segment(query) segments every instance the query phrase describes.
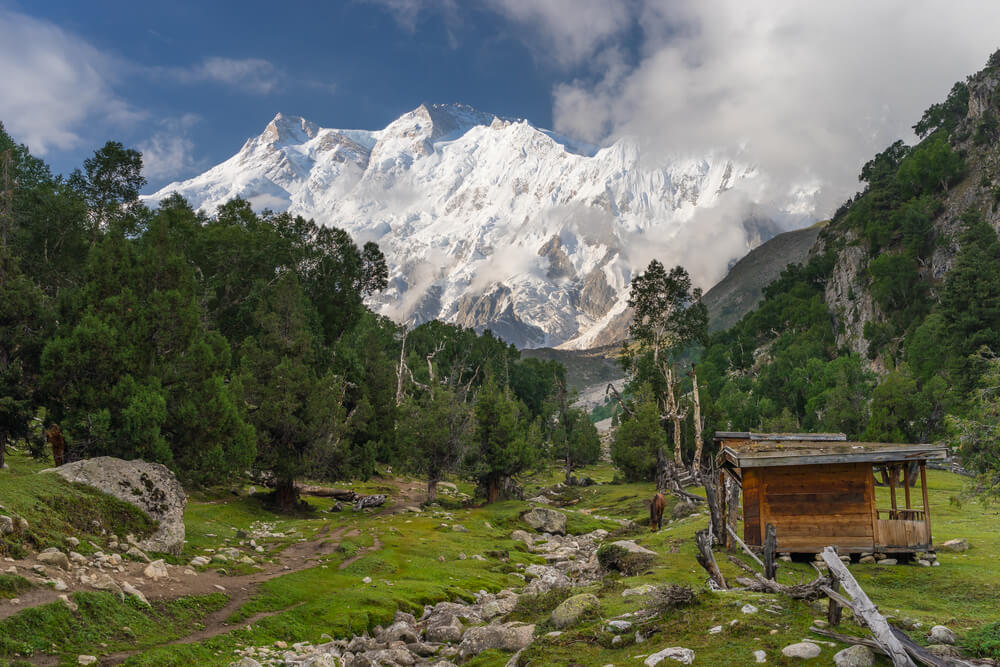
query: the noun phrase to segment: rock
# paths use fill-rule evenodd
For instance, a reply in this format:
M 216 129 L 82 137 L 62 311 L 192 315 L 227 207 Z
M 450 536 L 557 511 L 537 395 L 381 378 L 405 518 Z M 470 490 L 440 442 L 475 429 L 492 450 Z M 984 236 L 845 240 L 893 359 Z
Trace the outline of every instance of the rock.
M 51 470 L 69 481 L 86 484 L 133 505 L 142 510 L 159 523 L 157 531 L 151 536 L 139 542 L 138 546 L 145 551 L 161 552 L 179 555 L 183 546 L 185 532 L 183 520 L 183 515 L 186 504 L 186 496 L 179 482 L 170 470 L 163 465 L 139 460 L 127 461 L 112 457 L 103 456 L 72 462 Z
M 71 612 L 76 612 L 78 609 L 78 605 L 74 602 L 69 599 L 68 595 L 62 594 L 57 597 L 59 598 Z
M 123 592 L 136 598 L 147 606 L 151 606 L 148 600 L 144 594 L 132 585 L 126 581 L 122 581 L 121 586 Z
M 961 657 L 961 651 L 955 646 L 943 644 L 932 644 L 927 646 L 926 647 L 927 651 L 939 657 L 947 658 L 952 657 L 957 658 Z
M 210 559 L 204 556 L 195 556 L 190 562 L 191 567 L 199 567 L 207 565 L 210 563 Z
M 886 566 L 890 566 L 897 565 L 898 563 L 897 559 L 888 558 L 877 561 L 878 565 Z
M 548 508 L 536 507 L 522 515 L 522 519 L 531 527 L 536 530 L 557 535 L 566 535 L 566 515 L 562 513 Z
M 81 554 L 72 550 L 69 554 L 69 558 L 70 562 L 75 564 L 82 565 L 87 564 L 87 558 Z
M 419 641 L 418 635 L 414 628 L 408 623 L 402 621 L 391 624 L 381 635 L 381 640 L 388 643 L 396 641 L 401 641 L 405 643 L 414 643 Z
M 52 586 L 55 591 L 59 592 L 65 591 L 69 588 L 62 579 L 56 578 L 45 582 Z
M 918 559 L 914 562 L 919 566 L 926 567 L 931 567 L 931 561 L 930 561 L 923 559 Z
M 869 647 L 862 645 L 853 645 L 834 654 L 834 664 L 838 667 L 873 667 L 875 663 L 875 656 L 873 652 Z
M 758 608 L 750 604 L 746 604 L 741 609 L 741 613 L 749 615 L 758 613 Z
M 513 610 L 517 603 L 517 597 L 511 597 L 500 599 L 492 600 L 482 605 L 481 610 L 481 615 L 484 620 L 489 620 L 509 613 Z
M 453 524 L 452 527 L 451 527 L 453 531 L 458 532 L 466 533 L 470 532 L 469 530 L 460 524 Z
M 874 557 L 870 555 L 866 556 L 864 556 L 860 558 L 859 563 L 868 564 L 875 563 L 876 561 Z
M 708 634 L 720 634 L 724 628 L 720 625 L 716 625 L 718 626 L 714 626 L 708 630 Z
M 616 634 L 629 631 L 632 627 L 632 623 L 625 620 L 612 620 L 607 623 L 606 631 L 611 632 Z
M 671 513 L 672 519 L 680 519 L 698 513 L 699 509 L 696 503 L 685 501 L 681 501 L 675 505 Z
M 555 568 L 550 566 L 540 565 L 532 565 L 525 569 L 526 574 L 536 577 L 521 591 L 525 594 L 536 594 L 545 593 L 553 589 L 567 587 L 573 584 L 566 575 Z
M 648 656 L 643 663 L 649 667 L 653 667 L 666 659 L 670 659 L 685 664 L 691 664 L 694 660 L 695 655 L 693 650 L 681 647 L 670 647 Z
M 262 667 L 261 663 L 254 659 L 249 657 L 244 657 L 237 663 L 235 663 L 235 667 Z
M 530 547 L 533 545 L 534 539 L 532 535 L 523 530 L 517 529 L 517 530 L 512 531 L 510 538 L 514 540 L 523 542 L 526 546 Z
M 811 659 L 817 657 L 821 654 L 821 649 L 817 644 L 810 642 L 801 642 L 785 646 L 782 650 L 782 654 L 787 657 L 791 658 L 806 659 Z
M 19 517 L 16 522 L 18 530 L 23 533 L 27 532 L 29 528 L 29 524 L 27 520 L 22 517 Z
M 425 634 L 428 641 L 439 643 L 448 643 L 460 641 L 464 628 L 457 616 L 450 616 L 435 625 L 430 625 L 425 629 Z
M 69 570 L 70 565 L 68 556 L 58 551 L 46 551 L 41 553 L 37 557 L 38 561 L 47 565 L 55 566 L 65 570 Z
M 149 563 L 150 559 L 143 551 L 138 548 L 134 546 L 130 546 L 125 554 L 137 560 L 142 562 Z
M 368 508 L 378 507 L 384 504 L 386 500 L 386 496 L 383 494 L 376 494 L 374 495 L 364 496 L 357 499 L 354 504 L 354 509 L 357 510 Z
M 79 655 L 78 654 L 77 663 L 81 665 L 89 665 L 97 663 L 97 657 L 89 655 L 81 655 L 83 654 Z
M 639 595 L 647 595 L 652 593 L 656 590 L 655 586 L 648 584 L 644 584 L 638 587 L 627 589 L 622 592 L 622 597 L 627 597 Z
M 947 627 L 942 625 L 936 625 L 931 628 L 930 634 L 930 638 L 934 643 L 952 645 L 956 643 L 956 636 L 954 632 Z
M 371 584 L 372 580 L 370 576 L 367 576 L 362 579 L 362 583 L 367 584 Z
M 513 622 L 504 624 L 496 624 L 471 628 L 465 632 L 459 647 L 459 654 L 461 658 L 466 659 L 489 649 L 497 649 L 510 652 L 518 651 L 530 645 L 533 641 L 535 625 Z
M 765 663 L 767 657 L 765 651 L 761 650 L 757 650 L 752 653 L 754 657 L 756 663 Z
M 971 546 L 966 538 L 959 538 L 955 539 L 949 540 L 937 546 L 938 550 L 953 552 L 964 552 L 970 549 Z
M 79 546 L 79 539 L 75 537 L 70 536 L 70 537 L 65 538 L 66 541 L 70 546 L 75 547 Z
M 641 546 L 630 540 L 621 540 L 610 543 L 613 546 L 617 546 L 626 549 L 629 553 L 636 554 L 653 555 L 654 557 L 657 553 L 653 551 Z
M 0 536 L 9 534 L 13 533 L 14 529 L 14 523 L 12 518 L 8 516 L 4 515 L 0 515 Z
M 592 594 L 587 593 L 573 596 L 565 600 L 552 611 L 551 618 L 551 622 L 554 627 L 559 628 L 565 628 L 574 624 L 586 613 L 597 610 L 600 604 L 598 598 Z
M 145 577 L 155 580 L 168 577 L 168 572 L 165 563 L 161 558 L 150 563 L 144 568 L 143 573 Z

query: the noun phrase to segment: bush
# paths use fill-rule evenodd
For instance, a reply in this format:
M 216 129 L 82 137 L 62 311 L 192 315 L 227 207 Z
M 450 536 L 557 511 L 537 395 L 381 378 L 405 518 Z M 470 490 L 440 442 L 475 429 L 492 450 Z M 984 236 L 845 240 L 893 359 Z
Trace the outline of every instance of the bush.
M 1000 622 L 995 622 L 970 631 L 960 640 L 960 646 L 968 652 L 977 657 L 1000 659 Z
M 621 546 L 613 544 L 605 544 L 600 547 L 597 552 L 598 561 L 603 569 L 617 571 L 627 576 L 637 575 L 652 563 L 653 556 L 649 554 L 633 553 Z

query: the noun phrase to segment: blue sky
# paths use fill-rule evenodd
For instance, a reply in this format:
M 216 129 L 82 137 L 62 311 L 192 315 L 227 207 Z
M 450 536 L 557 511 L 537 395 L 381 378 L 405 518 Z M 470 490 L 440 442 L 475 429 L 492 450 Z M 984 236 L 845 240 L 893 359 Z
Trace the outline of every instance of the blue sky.
M 461 102 L 502 115 L 519 117 L 595 143 L 631 134 L 662 155 L 738 152 L 771 175 L 771 188 L 827 194 L 825 206 L 832 207 L 855 188 L 858 165 L 896 138 L 905 137 L 923 109 L 946 95 L 953 82 L 977 70 L 1000 44 L 1000 2 L 969 0 L 958 5 L 942 0 L 846 0 L 836 3 L 793 0 L 344 0 L 338 2 L 36 1 L 0 0 L 0 122 L 60 172 L 68 172 L 109 138 L 143 149 L 151 188 L 198 173 L 233 154 L 278 111 L 301 115 L 323 126 L 376 129 L 423 102 Z

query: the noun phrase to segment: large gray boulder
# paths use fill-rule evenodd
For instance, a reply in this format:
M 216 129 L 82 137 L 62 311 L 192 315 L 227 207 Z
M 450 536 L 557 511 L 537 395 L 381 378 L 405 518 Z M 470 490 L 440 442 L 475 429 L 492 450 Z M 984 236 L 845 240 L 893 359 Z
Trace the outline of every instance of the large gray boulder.
M 459 648 L 459 655 L 464 659 L 468 658 L 489 649 L 497 649 L 510 652 L 518 651 L 528 646 L 533 641 L 535 625 L 513 622 L 471 628 L 465 632 Z
M 840 651 L 834 655 L 834 664 L 838 667 L 873 667 L 875 663 L 875 656 L 873 652 L 869 647 L 862 645 L 854 645 Z
M 150 537 L 137 543 L 142 550 L 180 555 L 182 549 L 185 533 L 183 518 L 187 495 L 171 471 L 163 465 L 139 460 L 127 461 L 117 458 L 104 456 L 69 463 L 45 472 L 53 472 L 72 482 L 84 483 L 139 508 L 159 523 L 158 530 Z
M 573 625 L 584 615 L 588 613 L 599 609 L 600 603 L 598 598 L 594 594 L 585 593 L 573 596 L 565 600 L 554 609 L 551 615 L 551 622 L 554 627 L 562 629 Z
M 566 535 L 566 525 L 567 519 L 565 514 L 551 509 L 541 507 L 537 507 L 525 513 L 522 517 L 527 524 L 534 529 L 541 532 L 560 535 Z

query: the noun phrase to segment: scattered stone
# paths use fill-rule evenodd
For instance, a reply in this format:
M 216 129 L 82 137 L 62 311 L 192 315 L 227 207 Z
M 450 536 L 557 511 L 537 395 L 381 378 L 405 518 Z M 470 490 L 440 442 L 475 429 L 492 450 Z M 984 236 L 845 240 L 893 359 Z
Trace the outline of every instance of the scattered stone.
M 720 634 L 724 628 L 720 625 L 712 627 L 708 630 L 708 634 Z
M 142 562 L 149 563 L 151 558 L 136 546 L 130 546 L 125 554 L 131 557 Z
M 565 628 L 574 624 L 586 613 L 597 610 L 600 604 L 599 599 L 592 594 L 586 593 L 573 596 L 565 600 L 558 606 L 553 611 L 551 615 L 551 622 L 554 627 L 559 628 Z
M 741 609 L 741 613 L 749 615 L 755 614 L 758 612 L 758 608 L 750 604 L 745 604 Z
M 517 529 L 517 530 L 512 531 L 510 538 L 514 540 L 523 542 L 526 546 L 530 547 L 533 545 L 534 539 L 532 535 L 523 530 Z
M 924 567 L 931 567 L 931 562 L 927 560 L 923 559 L 918 559 L 915 561 L 917 565 Z
M 383 494 L 374 494 L 376 495 L 363 496 L 357 499 L 354 504 L 354 510 L 359 511 L 368 508 L 378 507 L 384 504 L 386 500 L 386 496 Z
M 66 542 L 71 546 L 73 547 L 77 547 L 80 543 L 78 538 L 70 536 L 70 537 L 65 538 Z
M 57 597 L 59 598 L 71 612 L 75 612 L 78 610 L 78 606 L 76 603 L 69 599 L 68 595 L 62 594 Z
M 439 643 L 457 642 L 461 639 L 464 629 L 461 622 L 457 616 L 450 616 L 443 619 L 437 624 L 428 626 L 425 632 L 427 640 L 432 642 Z
M 762 650 L 757 650 L 753 652 L 753 655 L 756 663 L 765 663 L 767 660 L 766 652 Z
M 178 480 L 166 466 L 139 460 L 127 461 L 112 457 L 102 456 L 69 463 L 51 470 L 69 481 L 87 484 L 139 508 L 160 523 L 157 531 L 147 539 L 138 542 L 138 546 L 146 551 L 162 552 L 179 555 L 183 546 L 184 530 L 183 515 L 186 503 L 186 496 Z
M 371 584 L 372 580 L 370 576 L 367 576 L 362 579 L 362 583 L 367 584 Z
M 874 563 L 876 562 L 875 558 L 871 555 L 866 555 L 868 556 L 862 556 L 859 561 L 859 563 L 868 564 Z
M 535 530 L 556 535 L 566 535 L 566 523 L 567 519 L 565 514 L 551 509 L 536 507 L 522 515 L 522 519 Z
M 97 657 L 89 655 L 79 655 L 77 659 L 77 663 L 81 665 L 89 665 L 97 663 Z
M 518 651 L 530 645 L 533 640 L 535 625 L 513 622 L 504 624 L 497 624 L 471 628 L 465 632 L 459 647 L 459 656 L 464 659 L 490 649 L 497 649 L 510 652 Z
M 466 533 L 470 532 L 469 530 L 460 524 L 453 524 L 451 527 L 453 531 L 458 532 Z
M 643 585 L 625 590 L 621 593 L 622 597 L 627 597 L 639 595 L 647 595 L 652 593 L 656 590 L 655 586 L 648 584 L 643 584 Z
M 151 606 L 148 600 L 144 594 L 132 585 L 126 581 L 121 581 L 121 588 L 125 593 L 134 597 L 147 606 Z
M 956 636 L 954 632 L 946 626 L 940 625 L 936 625 L 931 628 L 930 638 L 934 643 L 952 645 L 956 643 Z
M 87 558 L 81 554 L 72 550 L 69 554 L 69 558 L 70 562 L 80 565 L 87 564 Z
M 37 555 L 37 559 L 42 563 L 58 567 L 64 570 L 69 570 L 70 566 L 69 560 L 67 556 L 57 550 L 51 551 L 47 550 Z
M 815 658 L 821 654 L 821 649 L 817 644 L 810 642 L 799 642 L 787 646 L 782 649 L 782 654 L 787 657 L 792 658 L 805 659 L 803 660 Z
M 552 501 L 548 498 L 542 495 L 540 495 L 529 499 L 526 501 L 546 505 L 551 504 Z
M 971 546 L 966 538 L 957 538 L 944 542 L 943 544 L 937 545 L 937 549 L 940 550 L 952 552 L 964 552 L 970 549 Z
M 54 590 L 60 592 L 65 591 L 69 588 L 62 579 L 56 578 L 46 581 L 45 583 L 52 586 Z
M 875 656 L 873 652 L 869 647 L 862 645 L 853 645 L 834 654 L 834 664 L 838 667 L 873 667 L 875 663 Z
M 630 540 L 619 540 L 611 543 L 612 546 L 617 546 L 625 549 L 630 553 L 635 554 L 656 555 L 656 552 L 641 546 Z
M 671 647 L 662 650 L 647 657 L 643 663 L 649 667 L 653 667 L 666 659 L 670 659 L 685 664 L 691 664 L 694 660 L 695 655 L 693 650 L 681 647 Z
M 125 594 L 117 582 L 109 575 L 101 573 L 97 575 L 90 580 L 90 586 L 98 590 L 102 590 L 110 592 L 118 596 L 123 602 L 125 598 Z
M 207 565 L 210 563 L 210 559 L 204 556 L 195 556 L 190 562 L 191 567 L 199 567 Z
M 163 559 L 158 559 L 150 563 L 144 568 L 143 573 L 145 577 L 155 580 L 168 577 L 168 572 L 165 563 Z
M 13 533 L 14 529 L 14 524 L 13 519 L 9 516 L 4 515 L 0 515 L 0 536 L 9 534 Z
M 888 558 L 877 561 L 877 565 L 888 566 L 897 565 L 898 563 L 897 559 Z
M 612 620 L 607 623 L 606 631 L 617 634 L 629 631 L 632 627 L 632 623 L 625 620 Z

